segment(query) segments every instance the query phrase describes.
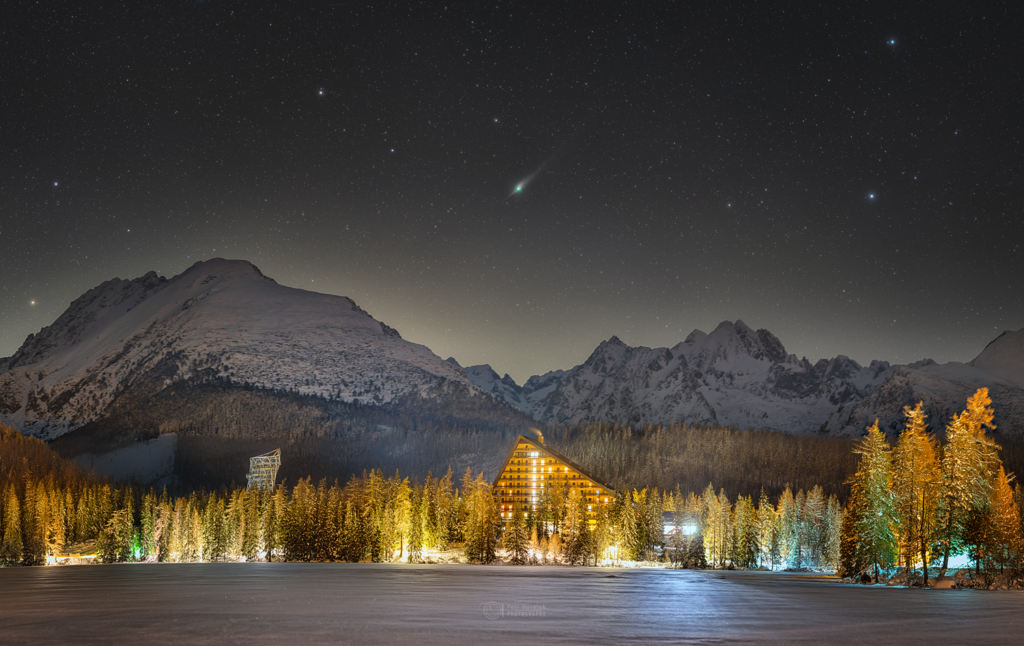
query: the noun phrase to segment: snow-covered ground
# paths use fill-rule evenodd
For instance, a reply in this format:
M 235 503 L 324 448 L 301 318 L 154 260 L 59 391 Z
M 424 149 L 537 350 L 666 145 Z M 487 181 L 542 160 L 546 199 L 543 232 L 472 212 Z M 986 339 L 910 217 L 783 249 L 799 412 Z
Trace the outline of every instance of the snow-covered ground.
M 844 585 L 820 576 L 780 573 L 519 567 L 304 564 L 180 564 L 0 569 L 0 641 L 6 644 L 80 643 L 215 644 L 231 643 L 482 644 L 561 643 L 568 644 L 696 642 L 947 643 L 1018 643 L 1022 597 L 1020 592 L 920 590 Z

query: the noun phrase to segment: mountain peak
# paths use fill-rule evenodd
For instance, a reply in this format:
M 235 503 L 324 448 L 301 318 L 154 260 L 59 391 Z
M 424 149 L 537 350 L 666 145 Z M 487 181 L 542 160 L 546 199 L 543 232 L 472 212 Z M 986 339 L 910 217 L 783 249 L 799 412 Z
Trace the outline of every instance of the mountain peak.
M 1005 331 L 985 347 L 979 355 L 967 364 L 1003 378 L 1024 388 L 1024 333 L 1023 329 L 1016 331 Z
M 180 380 L 223 378 L 257 387 L 368 404 L 381 404 L 451 382 L 470 385 L 462 369 L 437 357 L 427 347 L 402 340 L 398 332 L 369 315 L 349 298 L 279 285 L 247 261 L 217 258 L 199 262 L 168 281 L 152 272 L 133 280 L 112 279 L 83 294 L 51 325 L 28 338 L 0 376 L 0 420 L 44 437 L 53 437 L 100 418 L 113 402 L 132 388 L 147 396 Z

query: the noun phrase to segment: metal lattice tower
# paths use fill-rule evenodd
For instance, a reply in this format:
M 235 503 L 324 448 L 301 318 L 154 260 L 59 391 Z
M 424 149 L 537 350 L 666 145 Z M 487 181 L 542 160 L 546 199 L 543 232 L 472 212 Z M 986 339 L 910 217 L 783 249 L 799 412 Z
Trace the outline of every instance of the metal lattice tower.
M 255 488 L 266 491 L 273 491 L 275 486 L 276 474 L 281 462 L 280 455 L 280 449 L 276 449 L 268 453 L 250 458 L 250 471 L 247 475 L 248 484 L 246 489 L 251 489 Z

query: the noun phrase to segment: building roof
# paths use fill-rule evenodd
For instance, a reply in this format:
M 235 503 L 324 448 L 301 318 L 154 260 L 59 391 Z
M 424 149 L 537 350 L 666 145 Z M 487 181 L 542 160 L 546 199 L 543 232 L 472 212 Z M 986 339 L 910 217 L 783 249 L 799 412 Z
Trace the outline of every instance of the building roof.
M 532 446 L 537 450 L 545 453 L 558 460 L 584 476 L 594 482 L 596 486 L 615 492 L 615 489 L 604 481 L 596 477 L 588 471 L 557 451 L 533 438 L 528 437 L 520 434 L 501 467 L 492 485 L 496 487 L 498 482 L 501 478 L 514 454 L 520 444 L 525 443 Z

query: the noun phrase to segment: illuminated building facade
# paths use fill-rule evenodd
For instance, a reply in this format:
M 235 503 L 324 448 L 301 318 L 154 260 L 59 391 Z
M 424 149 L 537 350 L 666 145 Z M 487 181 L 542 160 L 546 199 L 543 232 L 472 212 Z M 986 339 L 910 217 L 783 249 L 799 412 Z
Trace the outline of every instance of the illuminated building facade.
M 520 434 L 493 484 L 493 489 L 497 494 L 500 516 L 503 522 L 509 521 L 516 509 L 522 509 L 528 518 L 532 518 L 543 501 L 545 492 L 564 485 L 567 492 L 575 488 L 579 490 L 587 504 L 590 523 L 595 524 L 599 505 L 609 504 L 616 494 L 613 489 L 564 456 L 543 443 L 543 436 L 538 434 L 537 440 Z

